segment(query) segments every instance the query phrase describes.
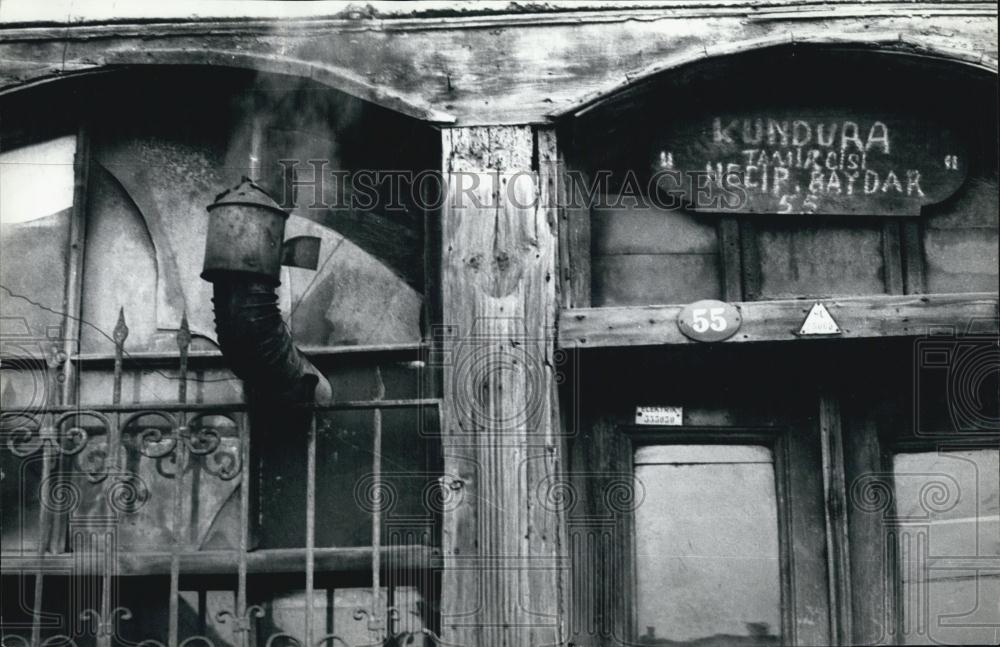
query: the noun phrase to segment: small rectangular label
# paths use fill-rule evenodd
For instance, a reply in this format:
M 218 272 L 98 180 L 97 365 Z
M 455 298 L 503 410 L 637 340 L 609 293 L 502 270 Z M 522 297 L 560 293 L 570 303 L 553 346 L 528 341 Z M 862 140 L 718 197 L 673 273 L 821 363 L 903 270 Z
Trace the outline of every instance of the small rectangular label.
M 642 425 L 677 426 L 682 425 L 682 407 L 676 406 L 663 406 L 659 407 L 636 407 L 635 424 Z

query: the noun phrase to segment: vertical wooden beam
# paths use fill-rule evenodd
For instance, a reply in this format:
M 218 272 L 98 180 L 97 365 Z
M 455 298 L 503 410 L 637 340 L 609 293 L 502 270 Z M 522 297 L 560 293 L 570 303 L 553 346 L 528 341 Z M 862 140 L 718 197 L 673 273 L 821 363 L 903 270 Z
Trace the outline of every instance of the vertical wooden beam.
M 445 569 L 442 588 L 442 635 L 447 644 L 477 646 L 562 644 L 560 538 L 563 528 L 561 513 L 539 496 L 558 474 L 561 457 L 553 357 L 556 304 L 556 217 L 546 193 L 548 179 L 533 171 L 537 141 L 530 127 L 471 127 L 442 130 L 447 197 L 442 209 L 442 311 L 445 335 L 441 343 L 443 363 L 443 440 L 446 477 L 461 488 L 461 503 L 445 511 L 442 532 Z M 554 141 L 548 132 L 540 138 L 544 155 L 551 155 Z
M 565 363 L 557 361 L 555 342 L 562 240 L 563 216 L 567 198 L 567 176 L 564 156 L 559 147 L 555 128 L 540 127 L 535 130 L 535 155 L 538 165 L 538 217 L 546 221 L 557 250 L 552 255 L 551 282 L 555 290 L 550 304 L 545 298 L 545 310 L 539 323 L 547 334 L 541 349 L 545 358 L 545 375 L 548 398 L 548 425 L 542 439 L 534 441 L 536 448 L 532 450 L 538 458 L 531 463 L 532 468 L 528 475 L 531 482 L 544 487 L 534 487 L 535 497 L 530 501 L 537 518 L 536 532 L 532 534 L 532 553 L 553 561 L 553 567 L 533 574 L 536 579 L 532 588 L 542 591 L 555 589 L 555 595 L 547 604 L 544 613 L 551 614 L 548 623 L 554 624 L 555 636 L 562 645 L 566 640 L 567 600 L 571 584 L 568 563 L 568 531 L 565 506 L 552 506 L 553 498 L 542 493 L 553 492 L 552 487 L 563 487 L 568 481 L 568 430 L 559 406 L 560 396 L 555 367 Z M 585 223 L 578 223 L 578 230 L 569 239 L 575 258 L 585 258 L 585 283 L 577 282 L 572 302 L 590 305 L 590 219 L 588 206 Z
M 835 645 L 852 645 L 852 624 L 850 570 L 850 559 L 848 533 L 846 486 L 842 424 L 839 399 L 832 393 L 826 390 L 819 398 L 819 416 L 825 502 L 829 596 L 831 608 L 830 618 L 831 626 L 830 635 Z
M 851 554 L 850 558 L 853 613 L 851 643 L 869 645 L 891 644 L 895 635 L 895 598 L 896 566 L 894 562 L 895 538 L 891 521 L 893 510 L 893 486 L 891 468 L 880 439 L 880 431 L 899 427 L 899 400 L 887 395 L 884 389 L 874 388 L 874 379 L 860 397 L 853 397 L 845 417 L 845 471 L 849 503 L 848 518 Z
M 89 127 L 85 120 L 78 125 L 74 161 L 74 190 L 70 224 L 61 330 L 63 359 L 62 366 L 60 403 L 64 405 L 77 403 L 78 373 L 75 357 L 80 349 L 80 334 L 82 303 L 82 283 L 85 246 L 86 218 L 90 160 L 90 138 Z M 68 513 L 54 514 L 49 550 L 55 553 L 62 553 L 66 548 L 68 521 Z M 56 461 L 61 465 L 63 458 L 57 456 Z
M 926 274 L 921 225 L 918 219 L 911 219 L 907 218 L 902 225 L 903 266 L 904 278 L 904 289 L 906 294 L 922 294 L 926 292 Z
M 759 249 L 755 225 L 745 218 L 739 222 L 739 237 L 741 252 L 742 285 L 743 301 L 761 300 L 761 274 Z
M 558 152 L 559 173 L 555 176 L 558 180 L 554 198 L 559 220 L 559 260 L 561 297 L 560 302 L 564 308 L 590 307 L 591 301 L 591 213 L 586 191 L 581 189 L 590 186 L 589 179 L 580 171 L 567 169 L 562 152 Z
M 735 216 L 721 216 L 718 226 L 719 256 L 720 262 L 721 292 L 725 302 L 744 301 L 742 279 L 741 244 L 739 222 Z
M 82 284 L 86 223 L 86 211 L 90 162 L 90 154 L 89 150 L 90 138 L 87 126 L 82 123 L 78 128 L 74 161 L 74 191 L 70 225 L 69 248 L 67 255 L 67 268 L 63 307 L 63 322 L 62 326 L 63 346 L 67 359 L 63 365 L 62 392 L 61 404 L 71 404 L 76 401 L 75 362 L 71 360 L 79 350 L 80 322 L 82 295 Z
M 896 220 L 886 218 L 883 223 L 882 235 L 883 269 L 885 290 L 886 294 L 904 294 L 903 263 L 901 245 L 901 233 L 899 224 Z
M 548 150 L 553 152 L 545 159 L 539 158 L 540 169 L 548 163 L 552 168 L 544 169 L 545 175 L 555 180 L 551 191 L 552 205 L 558 224 L 558 259 L 559 279 L 557 283 L 558 301 L 563 309 L 578 306 L 575 291 L 579 282 L 574 280 L 573 259 L 578 252 L 570 235 L 573 206 L 569 201 L 573 196 L 569 177 L 566 171 L 565 161 L 556 144 L 555 130 L 549 129 L 538 131 L 539 143 L 539 151 Z M 589 245 L 586 251 L 589 257 Z M 589 288 L 587 294 L 589 303 Z

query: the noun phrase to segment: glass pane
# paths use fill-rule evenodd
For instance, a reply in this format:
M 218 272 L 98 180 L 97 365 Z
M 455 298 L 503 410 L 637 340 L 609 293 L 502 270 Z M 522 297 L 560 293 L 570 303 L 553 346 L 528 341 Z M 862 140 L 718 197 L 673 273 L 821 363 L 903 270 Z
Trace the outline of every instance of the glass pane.
M 897 540 L 901 563 L 901 603 L 903 615 L 903 641 L 907 644 L 996 644 L 1000 622 L 1000 460 L 1000 450 L 979 450 L 928 452 L 900 454 L 894 457 L 894 476 L 898 522 Z
M 0 489 L 0 505 L 3 512 L 3 522 L 0 526 L 0 547 L 5 556 L 20 553 L 29 554 L 37 550 L 39 538 L 39 513 L 43 455 L 40 450 L 26 456 L 18 456 L 6 446 L 0 449 L 0 472 L 3 476 L 2 485 Z M 10 416 L 5 421 L 1 432 L 12 441 L 16 436 L 12 430 L 27 422 L 20 416 Z
M 641 448 L 636 455 L 635 477 L 646 498 L 636 513 L 638 624 L 641 644 L 719 644 L 770 645 L 780 643 L 780 571 L 774 467 L 771 452 L 763 447 L 722 445 L 672 446 Z
M 372 410 L 329 411 L 318 417 L 317 444 L 316 521 L 316 545 L 320 547 L 369 546 L 372 540 L 371 528 L 375 482 L 372 475 L 373 461 L 374 414 Z M 432 544 L 434 518 L 440 512 L 435 496 L 440 469 L 431 461 L 429 441 L 421 437 L 425 430 L 439 428 L 433 412 L 411 408 L 382 410 L 382 545 Z M 260 489 L 261 525 L 259 539 L 263 548 L 301 547 L 305 545 L 306 474 L 303 461 L 306 454 L 306 435 L 275 431 L 271 436 L 264 435 L 256 446 L 262 457 Z
M 760 446 L 716 445 L 660 445 L 639 448 L 635 454 L 635 465 L 652 464 L 719 463 L 773 463 L 770 449 Z
M 76 136 L 64 136 L 0 153 L 0 286 L 0 333 L 5 336 L 4 355 L 39 356 L 36 348 L 61 339 L 62 312 L 64 307 L 66 260 L 73 199 Z
M 237 79 L 197 74 L 165 75 L 153 82 L 136 78 L 108 88 L 108 97 L 127 96 L 125 102 L 111 99 L 93 126 L 88 204 L 81 343 L 85 353 L 112 353 L 110 337 L 122 307 L 130 330 L 126 352 L 175 350 L 174 334 L 185 312 L 196 344 L 212 349 L 217 341 L 211 302 L 212 286 L 201 278 L 208 220 L 206 209 L 220 192 L 235 185 L 247 170 L 251 121 L 280 122 L 281 131 L 265 126 L 263 157 L 273 169 L 278 159 L 331 159 L 330 168 L 349 168 L 351 163 L 343 158 L 348 128 L 318 115 L 336 115 L 340 95 L 325 91 L 310 96 L 312 110 L 302 111 L 294 92 L 281 82 L 256 97 L 269 105 L 251 114 L 255 101 Z M 411 343 L 421 340 L 422 286 L 422 222 L 414 212 L 393 220 L 391 213 L 336 215 L 330 210 L 299 207 L 286 223 L 285 238 L 305 235 L 321 237 L 319 269 L 282 268 L 278 291 L 279 305 L 298 344 L 306 346 Z M 280 186 L 270 181 L 276 199 L 281 199 Z M 195 118 L 190 106 L 200 106 Z

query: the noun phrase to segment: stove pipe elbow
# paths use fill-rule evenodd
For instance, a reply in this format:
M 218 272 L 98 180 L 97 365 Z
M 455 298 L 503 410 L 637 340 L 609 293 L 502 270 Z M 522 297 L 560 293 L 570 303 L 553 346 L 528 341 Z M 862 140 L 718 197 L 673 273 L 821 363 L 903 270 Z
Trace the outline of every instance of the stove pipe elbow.
M 333 396 L 329 381 L 296 347 L 281 316 L 276 289 L 280 283 L 284 229 L 288 215 L 258 186 L 245 177 L 238 186 L 219 195 L 214 203 L 208 207 L 209 220 L 204 267 L 201 277 L 213 284 L 213 301 L 218 342 L 228 366 L 248 387 L 254 398 L 279 404 L 328 403 Z

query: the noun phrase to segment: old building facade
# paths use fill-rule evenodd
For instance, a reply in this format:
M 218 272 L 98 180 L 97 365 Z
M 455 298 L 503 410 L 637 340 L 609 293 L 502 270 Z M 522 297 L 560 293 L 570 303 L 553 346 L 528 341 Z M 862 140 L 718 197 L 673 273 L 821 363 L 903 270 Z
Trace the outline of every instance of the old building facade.
M 1000 446 L 998 319 L 997 3 L 993 2 L 654 0 L 648 2 L 256 3 L 197 3 L 158 7 L 0 4 L 0 355 L 3 371 L 3 645 L 296 645 L 995 644 L 1000 636 Z

